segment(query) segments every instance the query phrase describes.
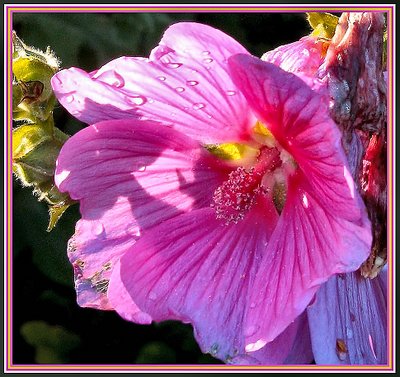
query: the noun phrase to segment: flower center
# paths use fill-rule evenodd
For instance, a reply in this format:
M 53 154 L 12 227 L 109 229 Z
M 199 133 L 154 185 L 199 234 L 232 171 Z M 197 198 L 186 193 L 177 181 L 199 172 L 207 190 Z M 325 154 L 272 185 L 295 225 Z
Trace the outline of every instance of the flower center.
M 240 166 L 229 174 L 228 180 L 218 187 L 214 193 L 211 207 L 215 209 L 216 217 L 225 221 L 225 224 L 236 223 L 243 219 L 252 206 L 256 203 L 260 195 L 267 194 L 268 190 L 261 183 L 265 175 L 272 172 L 276 169 L 280 167 L 282 163 L 279 150 L 275 147 L 270 148 L 265 146 L 261 148 L 254 166 L 249 169 Z

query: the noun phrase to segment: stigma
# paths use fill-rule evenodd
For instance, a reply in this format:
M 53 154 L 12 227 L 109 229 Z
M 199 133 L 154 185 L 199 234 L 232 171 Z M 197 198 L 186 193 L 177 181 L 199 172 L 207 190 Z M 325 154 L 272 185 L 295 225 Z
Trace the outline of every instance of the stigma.
M 276 169 L 280 167 L 282 163 L 280 156 L 280 151 L 275 147 L 271 148 L 267 147 L 262 147 L 253 167 L 247 168 L 240 166 L 231 172 L 225 182 L 215 190 L 211 207 L 215 209 L 216 218 L 224 221 L 226 225 L 233 223 L 237 223 L 242 220 L 249 211 L 257 202 L 260 196 L 268 194 L 268 189 L 262 185 L 262 180 L 266 174 L 270 174 Z

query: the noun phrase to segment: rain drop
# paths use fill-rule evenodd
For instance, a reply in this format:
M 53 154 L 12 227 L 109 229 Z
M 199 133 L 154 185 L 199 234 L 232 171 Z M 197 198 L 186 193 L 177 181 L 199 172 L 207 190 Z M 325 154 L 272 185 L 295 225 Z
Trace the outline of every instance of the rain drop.
M 100 222 L 98 222 L 95 226 L 93 230 L 94 235 L 99 236 L 105 231 L 104 225 Z
M 208 51 L 203 51 L 202 54 L 204 56 L 210 55 L 210 52 Z
M 74 96 L 72 95 L 68 95 L 65 100 L 67 103 L 72 103 L 74 100 Z
M 139 172 L 143 172 L 146 171 L 146 166 L 140 166 L 138 169 Z
M 96 78 L 108 84 L 116 87 L 119 88 L 123 87 L 125 85 L 125 81 L 123 77 L 118 73 L 114 71 L 107 71 L 102 73 Z
M 145 97 L 138 95 L 137 96 L 127 97 L 127 100 L 137 106 L 140 106 L 146 103 L 147 101 L 147 99 Z
M 167 63 L 167 65 L 166 63 L 167 67 L 174 69 L 178 68 L 183 64 L 181 63 Z
M 193 103 L 193 108 L 194 110 L 198 110 L 203 108 L 206 106 L 202 103 L 195 103 L 194 105 Z
M 159 79 L 161 81 L 165 81 L 166 79 L 166 77 L 164 76 L 160 76 L 156 78 Z
M 185 89 L 182 87 L 178 87 L 174 89 L 176 90 L 176 91 L 180 93 L 184 91 Z
M 309 202 L 307 197 L 305 193 L 303 193 L 302 198 L 302 204 L 304 208 L 308 208 L 309 206 Z
M 346 327 L 346 335 L 348 339 L 352 339 L 353 335 L 353 331 L 348 327 Z
M 251 325 L 245 328 L 243 333 L 245 337 L 249 337 L 255 334 L 259 327 L 260 326 L 253 325 Z
M 189 80 L 188 82 L 187 80 L 187 85 L 190 86 L 195 86 L 199 84 L 199 82 L 193 80 Z
M 226 93 L 228 96 L 232 96 L 236 94 L 236 91 L 231 90 L 227 90 L 229 91 L 226 91 Z
M 209 58 L 207 58 L 202 61 L 207 64 L 214 62 L 213 61 L 213 59 Z
M 131 235 L 136 239 L 138 239 L 141 235 L 141 233 L 140 228 L 134 228 L 132 229 L 131 229 L 127 232 Z

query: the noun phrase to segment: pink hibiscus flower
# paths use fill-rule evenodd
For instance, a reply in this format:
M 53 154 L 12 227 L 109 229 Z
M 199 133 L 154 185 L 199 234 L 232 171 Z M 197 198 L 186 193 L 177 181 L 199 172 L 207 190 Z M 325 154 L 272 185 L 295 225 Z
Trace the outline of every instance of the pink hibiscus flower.
M 333 275 L 356 270 L 368 256 L 371 244 L 370 224 L 363 204 L 355 188 L 340 141 L 341 134 L 330 117 L 325 99 L 295 75 L 249 55 L 236 41 L 211 27 L 192 23 L 180 23 L 170 27 L 148 59 L 122 57 L 89 74 L 76 68 L 62 71 L 51 80 L 59 101 L 77 118 L 92 125 L 77 133 L 65 144 L 58 159 L 56 181 L 58 187 L 80 202 L 82 217 L 70 242 L 68 255 L 74 266 L 78 301 L 83 306 L 116 310 L 123 318 L 139 323 L 172 319 L 192 324 L 201 349 L 226 362 L 241 363 L 310 362 L 309 338 L 301 336 L 307 329 L 303 312 L 320 286 Z

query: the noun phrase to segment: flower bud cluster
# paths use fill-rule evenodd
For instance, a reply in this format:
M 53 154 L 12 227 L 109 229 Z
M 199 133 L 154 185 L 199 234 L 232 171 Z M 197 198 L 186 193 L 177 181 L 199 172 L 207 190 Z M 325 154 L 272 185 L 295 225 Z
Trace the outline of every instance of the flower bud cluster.
M 12 40 L 13 44 L 12 65 L 13 79 L 12 88 L 13 94 L 12 99 L 14 128 L 12 134 L 12 156 L 13 172 L 24 186 L 31 186 L 40 200 L 45 200 L 49 205 L 50 220 L 48 230 L 52 229 L 64 211 L 71 205 L 72 201 L 67 194 L 60 193 L 54 183 L 55 163 L 62 145 L 68 139 L 67 135 L 54 126 L 53 111 L 56 101 L 50 82 L 51 78 L 59 69 L 59 61 L 48 47 L 46 53 L 24 44 L 14 31 Z

